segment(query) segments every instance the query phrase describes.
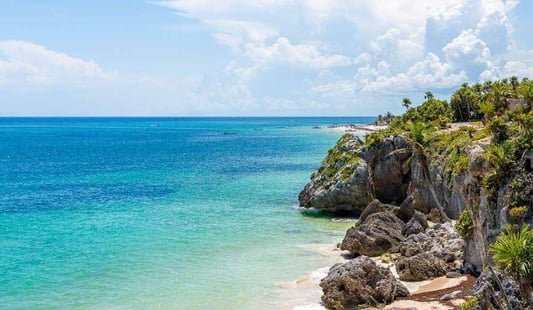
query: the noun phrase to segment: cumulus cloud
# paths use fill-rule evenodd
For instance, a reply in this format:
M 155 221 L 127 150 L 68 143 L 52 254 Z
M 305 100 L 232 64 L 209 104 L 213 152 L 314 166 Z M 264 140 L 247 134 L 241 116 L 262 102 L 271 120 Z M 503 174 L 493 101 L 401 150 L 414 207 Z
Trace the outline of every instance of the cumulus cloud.
M 331 114 L 355 113 L 353 107 L 364 108 L 366 113 L 383 113 L 387 102 L 400 102 L 402 97 L 431 90 L 438 94 L 443 94 L 465 82 L 499 78 L 514 75 L 521 77 L 533 75 L 533 53 L 517 50 L 513 41 L 513 16 L 518 0 L 404 0 L 386 1 L 364 0 L 262 0 L 253 1 L 233 0 L 208 1 L 204 0 L 155 0 L 150 2 L 167 8 L 192 23 L 175 26 L 177 31 L 207 31 L 221 49 L 228 49 L 231 59 L 223 69 L 207 74 L 180 91 L 181 101 L 176 109 L 181 113 L 261 114 L 267 112 L 271 114 L 321 114 L 331 110 Z M 0 43 L 0 85 L 65 85 L 82 81 L 107 79 L 112 75 L 93 62 L 75 58 L 28 42 L 7 41 Z M 173 89 L 172 81 L 150 83 L 147 92 L 159 98 L 164 89 Z M 136 83 L 140 88 L 147 83 Z
M 345 0 L 317 1 L 305 0 L 217 1 L 167 0 L 158 3 L 212 27 L 212 34 L 219 43 L 230 46 L 235 54 L 235 59 L 227 68 L 227 73 L 236 75 L 234 79 L 241 90 L 247 90 L 247 83 L 271 68 L 279 68 L 285 66 L 286 70 L 308 70 L 311 82 L 307 89 L 322 98 L 337 99 L 355 98 L 360 94 L 377 92 L 402 94 L 427 90 L 448 89 L 465 82 L 515 73 L 521 76 L 530 73 L 530 67 L 516 59 L 505 59 L 512 44 L 512 12 L 519 1 L 509 0 L 377 1 L 365 0 L 351 1 Z M 353 27 L 353 37 L 324 40 L 322 33 L 332 35 L 340 24 Z M 248 90 L 247 97 L 253 102 L 254 94 Z M 331 74 L 323 75 L 325 69 Z M 324 80 L 324 76 L 328 76 L 331 80 Z
M 72 57 L 65 54 L 53 51 L 39 45 L 23 41 L 0 41 L 0 83 L 7 85 L 21 87 L 28 87 L 71 84 L 88 80 L 101 79 L 109 78 L 111 74 L 105 71 L 93 61 L 87 61 Z

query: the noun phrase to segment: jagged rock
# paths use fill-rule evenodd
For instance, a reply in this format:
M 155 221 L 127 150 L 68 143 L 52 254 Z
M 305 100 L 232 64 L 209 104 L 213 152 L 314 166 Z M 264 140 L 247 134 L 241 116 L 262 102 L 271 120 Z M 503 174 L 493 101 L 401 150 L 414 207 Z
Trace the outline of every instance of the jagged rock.
M 404 239 L 401 233 L 404 223 L 391 212 L 387 211 L 372 214 L 363 221 L 348 229 L 344 238 L 341 244 L 341 249 L 350 251 L 351 253 L 372 256 L 378 256 L 386 252 L 398 252 L 400 242 Z
M 346 307 L 364 304 L 375 305 L 375 303 L 390 303 L 397 297 L 409 296 L 407 288 L 397 281 L 389 269 L 380 267 L 371 259 L 365 256 L 361 256 L 343 264 L 336 264 L 330 269 L 327 276 L 321 280 L 320 285 L 323 291 L 322 300 L 327 309 L 345 309 Z
M 425 233 L 421 233 L 409 235 L 399 246 L 400 255 L 407 257 L 413 256 L 422 253 L 428 253 L 433 255 L 451 265 L 446 269 L 456 269 L 456 261 L 461 260 L 463 257 L 464 242 L 449 221 L 444 224 L 438 224 L 431 228 L 426 229 Z
M 349 134 L 342 137 L 324 160 L 319 170 L 312 174 L 310 181 L 299 195 L 300 206 L 308 208 L 314 208 L 328 212 L 337 212 L 348 211 L 357 214 L 361 213 L 368 204 L 374 198 L 372 178 L 370 168 L 366 161 L 361 158 L 361 144 L 357 137 Z
M 415 210 L 413 213 L 412 217 L 406 224 L 402 229 L 402 234 L 407 237 L 408 236 L 413 234 L 417 234 L 425 231 L 426 228 L 428 228 L 428 224 L 426 218 L 424 214 L 420 212 Z
M 472 295 L 476 296 L 480 299 L 479 309 L 501 309 L 501 300 L 504 294 L 505 294 L 511 305 L 512 310 L 524 309 L 520 302 L 521 298 L 520 290 L 518 284 L 511 278 L 503 274 L 496 271 L 492 272 L 488 271 L 489 272 L 483 272 L 477 279 L 472 292 Z M 502 286 L 496 281 L 495 276 L 497 277 Z
M 410 257 L 419 254 L 424 253 L 424 250 L 421 243 L 419 243 L 413 240 L 415 238 L 426 238 L 428 237 L 424 234 L 421 233 L 417 234 L 413 234 L 409 236 L 408 237 L 406 241 L 400 243 L 399 250 L 401 256 L 406 257 Z
M 412 196 L 408 196 L 402 203 L 399 208 L 396 214 L 402 221 L 407 222 L 413 217 L 415 213 L 415 209 L 413 203 L 413 198 Z
M 434 194 L 434 190 L 429 174 L 427 159 L 423 154 L 415 153 L 411 162 L 411 181 L 409 185 L 408 193 L 414 198 L 414 208 L 426 214 L 429 213 L 431 209 L 438 208 L 438 202 L 433 195 Z
M 415 211 L 415 213 L 413 217 L 414 220 L 418 221 L 423 228 L 424 228 L 424 230 L 428 228 L 429 226 L 426 217 L 426 215 L 418 211 Z
M 399 137 L 394 138 L 390 138 L 386 138 L 372 146 L 368 150 L 365 157 L 372 169 L 372 174 L 375 191 L 375 197 L 383 202 L 390 203 L 399 203 L 404 200 L 407 195 L 407 184 L 403 181 L 406 174 L 402 168 L 403 163 L 411 156 L 411 152 L 403 138 Z
M 441 215 L 441 214 L 438 209 L 434 208 L 428 213 L 426 217 L 427 219 L 428 220 L 434 223 L 442 223 L 446 222 L 447 219 L 443 218 Z
M 403 258 L 397 261 L 395 266 L 400 279 L 406 281 L 420 281 L 442 276 L 446 274 L 446 265 L 444 261 L 430 253 L 422 253 L 414 256 Z
M 413 234 L 417 234 L 423 232 L 424 232 L 424 228 L 422 226 L 419 221 L 414 218 L 412 218 L 403 226 L 402 231 L 402 235 L 407 237 L 408 236 Z
M 372 214 L 380 212 L 391 211 L 394 209 L 394 206 L 382 203 L 377 199 L 376 199 L 371 202 L 368 205 L 361 214 L 358 221 L 362 222 L 366 220 L 366 218 Z

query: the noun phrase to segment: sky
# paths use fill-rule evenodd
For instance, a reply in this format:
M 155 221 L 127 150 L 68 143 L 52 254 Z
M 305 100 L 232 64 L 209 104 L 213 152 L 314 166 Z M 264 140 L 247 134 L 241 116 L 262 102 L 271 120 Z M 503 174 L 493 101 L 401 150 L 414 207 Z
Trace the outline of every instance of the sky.
M 530 35 L 533 24 L 533 1 L 520 0 L 350 0 L 99 0 L 83 1 L 61 0 L 0 0 L 0 116 L 346 116 L 400 113 L 402 98 L 408 97 L 416 104 L 423 101 L 424 91 L 432 91 L 437 98 L 446 99 L 461 84 L 515 76 L 533 78 L 533 40 Z

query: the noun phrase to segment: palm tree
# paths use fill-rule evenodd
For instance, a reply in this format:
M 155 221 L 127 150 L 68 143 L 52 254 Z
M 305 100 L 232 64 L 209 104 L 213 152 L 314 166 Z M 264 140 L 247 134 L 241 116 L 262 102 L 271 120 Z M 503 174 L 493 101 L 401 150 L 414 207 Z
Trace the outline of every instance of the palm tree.
M 406 109 L 410 109 L 409 108 L 412 104 L 411 100 L 408 98 L 403 98 L 403 102 L 402 104 Z
M 431 101 L 434 97 L 433 93 L 431 91 L 427 91 L 425 92 L 425 96 L 424 98 L 429 101 Z
M 408 161 L 412 162 L 414 160 L 420 163 L 422 169 L 423 181 L 420 183 L 427 184 L 431 195 L 431 200 L 433 200 L 433 204 L 438 210 L 442 219 L 449 219 L 445 213 L 444 210 L 437 197 L 431 178 L 428 160 L 425 149 L 429 144 L 431 140 L 429 134 L 438 129 L 433 125 L 429 125 L 420 121 L 413 122 L 408 122 L 407 127 L 409 130 L 407 135 L 400 135 L 409 145 L 409 149 L 411 150 L 412 154 Z M 405 151 L 405 149 L 399 149 L 392 152 L 391 154 Z
M 524 225 L 518 231 L 506 230 L 500 235 L 495 243 L 491 246 L 489 250 L 493 255 L 494 261 L 507 273 L 516 279 L 520 287 L 522 298 L 530 305 L 532 301 L 531 296 L 533 289 L 533 232 L 529 229 L 528 225 Z

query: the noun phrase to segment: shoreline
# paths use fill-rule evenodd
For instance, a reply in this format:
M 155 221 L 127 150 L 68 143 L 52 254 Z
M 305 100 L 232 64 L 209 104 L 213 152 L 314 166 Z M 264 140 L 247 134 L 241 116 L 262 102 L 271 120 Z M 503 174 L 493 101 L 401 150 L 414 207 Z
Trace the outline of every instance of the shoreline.
M 342 125 L 333 125 L 327 126 L 328 129 L 341 130 L 339 131 L 350 132 L 355 132 L 359 131 L 368 132 L 372 132 L 377 131 L 383 129 L 387 127 L 387 125 L 377 125 L 371 124 L 361 125 L 346 124 Z
M 452 310 L 465 301 L 467 296 L 467 288 L 471 287 L 476 279 L 470 275 L 461 275 L 455 278 L 450 278 L 443 276 L 429 280 L 419 281 L 403 281 L 399 280 L 394 263 L 385 263 L 379 257 L 371 257 L 379 266 L 388 268 L 399 281 L 409 290 L 411 296 L 398 298 L 390 304 L 384 305 L 383 309 L 394 309 L 415 308 L 421 310 Z M 326 276 L 333 265 L 346 262 L 352 259 L 349 252 L 340 250 L 334 242 L 330 244 L 309 244 L 300 246 L 315 255 L 320 255 L 326 260 L 331 260 L 330 265 L 319 268 L 310 272 L 304 276 L 292 281 L 275 283 L 279 288 L 276 293 L 277 297 L 271 305 L 277 309 L 290 310 L 311 310 L 326 309 L 321 301 L 322 291 L 319 285 L 321 280 Z M 442 296 L 449 294 L 453 297 L 446 300 L 440 300 Z M 375 309 L 371 307 L 367 309 Z

